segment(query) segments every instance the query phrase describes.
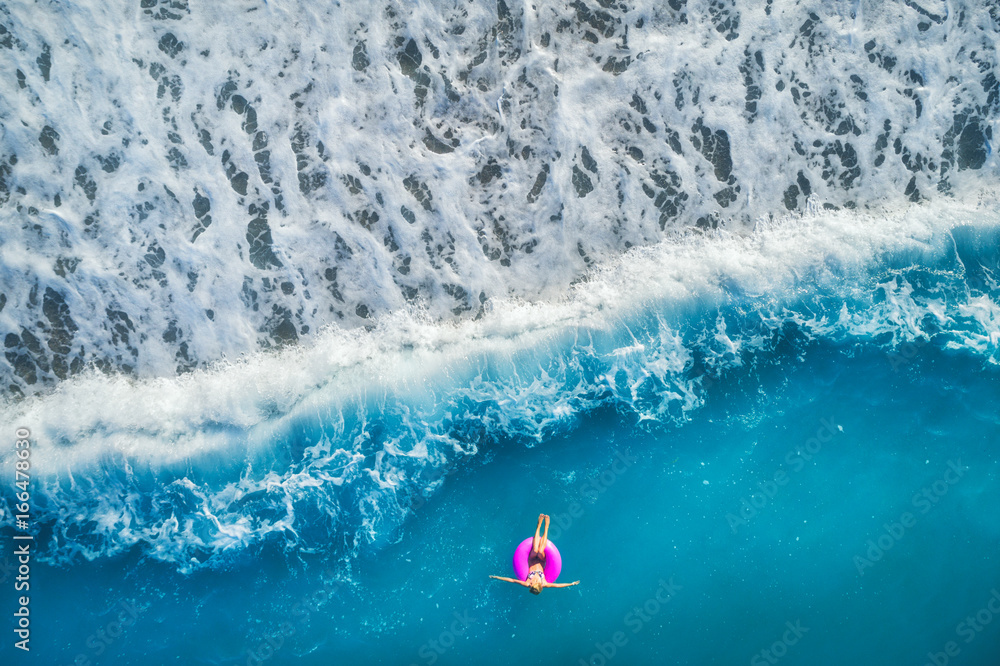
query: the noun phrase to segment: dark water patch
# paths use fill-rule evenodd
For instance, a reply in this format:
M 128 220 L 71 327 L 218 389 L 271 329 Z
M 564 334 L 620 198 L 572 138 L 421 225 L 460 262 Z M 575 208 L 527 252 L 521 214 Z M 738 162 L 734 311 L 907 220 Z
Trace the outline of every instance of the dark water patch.
M 824 159 L 822 177 L 831 187 L 845 190 L 850 189 L 861 175 L 861 171 L 856 150 L 851 144 L 837 140 L 823 150 L 821 154 Z M 839 166 L 829 158 L 836 156 L 839 162 Z
M 158 43 L 158 49 L 173 59 L 185 49 L 185 44 L 179 40 L 173 33 L 168 32 L 162 36 Z
M 710 18 L 717 32 L 724 36 L 727 41 L 733 41 L 739 37 L 740 19 L 740 14 L 736 9 L 733 2 L 726 0 L 711 0 L 708 9 Z
M 197 189 L 195 189 L 195 196 L 192 203 L 196 218 L 201 218 L 211 211 L 211 203 L 209 199 L 199 193 Z
M 798 197 L 800 193 L 800 189 L 797 184 L 792 183 L 784 192 L 784 206 L 790 211 L 796 210 L 798 207 Z
M 104 171 L 108 173 L 114 173 L 119 167 L 122 160 L 122 156 L 116 152 L 112 152 L 105 157 L 98 156 L 98 161 L 100 161 Z
M 714 132 L 703 124 L 703 119 L 698 119 L 692 128 L 692 135 L 690 139 L 695 148 L 713 165 L 716 178 L 721 182 L 727 182 L 731 175 L 733 167 L 728 134 L 723 130 L 718 130 Z
M 418 69 L 422 63 L 422 55 L 418 46 L 415 40 L 411 38 L 407 41 L 404 49 L 398 53 L 397 58 L 401 72 L 408 77 L 413 78 L 417 76 Z
M 501 167 L 497 164 L 495 160 L 491 158 L 489 162 L 485 165 L 477 175 L 477 179 L 481 185 L 488 185 L 492 180 L 502 178 L 503 174 Z
M 89 175 L 88 171 L 82 164 L 75 169 L 74 183 L 82 189 L 88 200 L 92 203 L 96 200 L 97 184 Z
M 198 132 L 198 138 L 199 142 L 206 151 L 209 156 L 214 156 L 214 148 L 211 135 L 207 130 L 201 128 Z
M 458 303 L 452 309 L 452 313 L 457 316 L 461 315 L 462 313 L 471 311 L 474 307 L 470 302 L 470 296 L 466 289 L 460 285 L 445 283 L 442 287 L 445 293 L 452 297 Z
M 265 184 L 269 184 L 273 182 L 273 179 L 271 173 L 270 154 L 271 154 L 269 150 L 262 150 L 253 154 L 258 168 L 258 172 L 262 182 Z
M 362 72 L 366 70 L 370 63 L 366 48 L 365 41 L 361 40 L 355 47 L 353 51 L 352 65 L 355 70 Z
M 426 147 L 433 152 L 439 154 L 446 154 L 454 151 L 454 147 L 442 141 L 432 134 L 428 128 L 423 140 Z
M 42 130 L 38 138 L 40 144 L 45 152 L 50 155 L 58 155 L 59 152 L 58 143 L 61 137 L 57 131 L 49 125 L 45 125 Z
M 744 105 L 747 121 L 751 123 L 756 120 L 758 102 L 762 96 L 761 87 L 757 80 L 757 76 L 763 71 L 763 53 L 759 50 L 752 55 L 748 46 L 744 52 L 744 60 L 740 67 L 740 71 L 743 75 L 743 81 L 746 92 L 744 99 Z
M 368 231 L 372 231 L 373 229 L 378 223 L 380 219 L 378 212 L 370 209 L 365 209 L 357 211 L 352 214 L 349 214 L 349 218 L 357 221 L 357 223 Z
M 177 102 L 181 99 L 183 91 L 183 84 L 180 75 L 168 75 L 160 78 L 157 90 L 157 99 L 163 99 L 169 90 L 172 101 Z
M 249 213 L 256 216 L 247 224 L 246 240 L 250 245 L 249 254 L 251 263 L 259 269 L 265 270 L 269 267 L 281 268 L 282 264 L 274 254 L 273 249 L 273 240 L 267 218 L 269 203 L 265 202 L 258 204 L 251 204 L 248 209 Z
M 947 17 L 936 14 L 926 9 L 914 0 L 905 0 L 905 4 L 919 14 L 929 19 L 935 23 L 940 24 L 944 22 Z
M 576 19 L 579 25 L 587 25 L 597 33 L 607 38 L 609 38 L 614 35 L 616 24 L 621 21 L 603 9 L 593 10 L 589 7 L 581 0 L 575 0 L 568 5 L 576 11 Z
M 572 183 L 578 197 L 582 198 L 594 190 L 594 186 L 589 176 L 585 173 L 575 164 L 572 169 Z
M 235 91 L 238 90 L 238 85 L 234 79 L 234 76 L 238 77 L 238 74 L 231 72 L 230 75 L 231 78 L 224 83 L 217 94 L 216 99 L 217 106 L 219 110 L 223 110 Z
M 876 63 L 887 72 L 892 73 L 897 63 L 897 58 L 888 52 L 880 50 L 875 50 L 877 46 L 876 40 L 872 39 L 863 46 L 868 55 L 868 59 L 870 63 Z
M 387 248 L 389 251 L 394 253 L 399 251 L 400 247 L 395 236 L 392 226 L 387 226 L 387 230 L 383 238 L 383 246 Z
M 172 147 L 167 153 L 167 163 L 176 171 L 188 168 L 188 163 L 182 152 L 176 147 Z
M 636 93 L 634 93 L 629 103 L 629 105 L 639 113 L 645 116 L 648 112 L 648 109 L 643 99 Z
M 454 237 L 450 231 L 446 231 L 436 237 L 429 229 L 425 229 L 421 234 L 420 238 L 424 245 L 424 250 L 431 266 L 436 269 L 441 269 L 446 265 L 456 268 L 455 256 L 455 241 Z
M 657 159 L 653 163 L 649 175 L 655 188 L 643 183 L 642 188 L 647 197 L 654 200 L 654 205 L 660 213 L 659 222 L 661 230 L 680 214 L 684 207 L 689 195 L 683 191 L 681 177 L 671 169 L 665 161 Z
M 9 201 L 10 195 L 8 180 L 12 174 L 12 167 L 16 162 L 16 157 L 12 156 L 8 159 L 14 162 L 0 160 L 0 207 L 8 201 Z
M 181 20 L 185 14 L 190 14 L 189 4 L 188 0 L 140 0 L 140 6 L 145 14 L 157 20 Z
M 289 309 L 278 305 L 273 305 L 271 315 L 266 322 L 265 327 L 275 346 L 279 348 L 288 345 L 295 344 L 299 339 L 292 313 Z
M 195 214 L 196 220 L 190 240 L 193 242 L 212 224 L 212 217 L 209 213 L 211 209 L 211 204 L 208 198 L 200 194 L 196 188 L 194 197 L 192 204 Z
M 804 171 L 799 171 L 796 178 L 796 182 L 803 195 L 808 197 L 812 192 L 811 183 L 803 172 Z
M 958 169 L 980 169 L 984 165 L 987 155 L 987 141 L 986 132 L 980 122 L 980 118 L 972 118 L 966 124 L 958 138 L 957 159 Z
M 9 49 L 13 48 L 14 42 L 13 36 L 5 25 L 0 24 L 0 48 L 5 48 Z
M 263 149 L 268 146 L 268 140 L 267 133 L 263 131 L 258 131 L 254 136 L 252 147 L 252 151 L 258 151 Z
M 609 72 L 616 76 L 617 76 L 625 72 L 628 68 L 632 61 L 631 55 L 620 58 L 611 55 L 606 61 L 602 69 L 605 72 Z
M 259 300 L 257 291 L 253 287 L 253 278 L 245 275 L 240 294 L 241 300 L 245 308 L 250 311 L 255 312 L 259 311 Z
M 57 259 L 53 268 L 53 272 L 61 277 L 65 278 L 75 272 L 81 261 L 79 257 L 68 257 L 60 256 Z
M 58 292 L 47 286 L 43 299 L 42 311 L 49 323 L 48 347 L 56 354 L 65 355 L 70 353 L 74 336 L 78 328 L 70 313 L 70 309 L 63 296 Z
M 346 174 L 341 179 L 347 187 L 350 194 L 357 195 L 363 192 L 364 186 L 359 178 L 351 174 Z
M 225 169 L 226 175 L 229 180 L 231 185 L 236 192 L 241 195 L 247 195 L 248 177 L 248 173 L 239 170 L 231 160 L 231 153 L 227 150 L 222 153 L 222 163 Z
M 537 201 L 547 180 L 550 168 L 547 163 L 542 165 L 542 167 L 537 176 L 530 191 L 528 193 L 526 198 L 529 204 Z
M 50 76 L 52 64 L 51 51 L 49 44 L 43 44 L 41 52 L 36 61 L 44 81 L 47 82 L 50 80 Z
M 983 90 L 987 94 L 986 101 L 986 106 L 995 114 L 1000 107 L 1000 84 L 994 72 L 990 71 L 983 79 L 981 83 Z
M 721 208 L 726 208 L 737 200 L 738 195 L 741 190 L 740 186 L 729 186 L 712 195 Z
M 403 180 L 404 187 L 424 209 L 429 212 L 433 211 L 432 202 L 433 198 L 429 188 L 425 183 L 420 181 L 415 175 L 411 175 Z
M 133 348 L 129 347 L 130 339 L 129 334 L 135 333 L 136 329 L 131 319 L 127 313 L 121 310 L 110 307 L 105 309 L 106 320 L 104 326 L 110 332 L 112 342 L 116 345 L 121 345 L 130 348 L 134 357 L 138 355 L 138 351 Z
M 327 267 L 324 272 L 324 276 L 328 283 L 327 287 L 332 297 L 341 303 L 346 302 L 342 293 L 337 279 L 338 271 L 338 267 Z
M 312 142 L 311 137 L 302 123 L 297 123 L 290 140 L 292 150 L 296 158 L 296 166 L 300 190 L 303 195 L 309 195 L 326 185 L 328 178 L 328 174 L 322 162 L 316 163 L 312 156 Z

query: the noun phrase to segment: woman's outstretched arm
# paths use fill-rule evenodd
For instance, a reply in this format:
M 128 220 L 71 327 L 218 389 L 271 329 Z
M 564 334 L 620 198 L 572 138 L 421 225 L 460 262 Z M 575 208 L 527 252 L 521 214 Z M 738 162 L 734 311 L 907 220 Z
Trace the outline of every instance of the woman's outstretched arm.
M 547 583 L 544 585 L 545 587 L 560 588 L 568 587 L 578 585 L 581 581 L 574 581 L 576 582 L 559 584 L 557 583 Z
M 518 584 L 526 587 L 529 585 L 524 581 L 519 580 L 511 578 L 492 575 L 488 577 L 506 582 Z

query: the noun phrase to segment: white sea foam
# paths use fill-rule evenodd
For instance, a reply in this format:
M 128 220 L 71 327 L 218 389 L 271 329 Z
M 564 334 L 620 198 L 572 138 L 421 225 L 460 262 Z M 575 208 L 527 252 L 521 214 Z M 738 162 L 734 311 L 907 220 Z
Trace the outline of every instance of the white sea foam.
M 0 260 L 2 391 L 30 394 L 94 362 L 143 377 L 167 376 L 223 358 L 309 338 L 329 323 L 353 327 L 418 304 L 435 319 L 475 316 L 488 298 L 559 299 L 569 283 L 632 246 L 650 246 L 679 229 L 721 226 L 743 232 L 757 219 L 805 208 L 810 195 L 823 204 L 864 208 L 957 194 L 996 178 L 997 162 L 991 146 L 999 105 L 994 44 L 999 17 L 989 3 L 856 3 L 664 2 L 544 4 L 389 2 L 332 4 L 162 1 L 124 5 L 83 0 L 39 5 L 10 3 L 0 8 L 0 68 L 10 73 L 0 98 Z
M 517 366 L 573 346 L 586 346 L 584 337 L 600 331 L 622 341 L 621 347 L 594 350 L 627 365 L 631 359 L 651 373 L 680 374 L 688 360 L 685 356 L 655 360 L 667 348 L 685 349 L 685 342 L 676 336 L 687 318 L 742 304 L 777 313 L 811 294 L 832 294 L 846 302 L 867 303 L 867 309 L 841 315 L 829 327 L 842 326 L 852 334 L 874 336 L 891 328 L 903 341 L 921 333 L 921 319 L 929 314 L 943 324 L 954 309 L 980 323 L 979 346 L 996 337 L 996 308 L 989 294 L 945 305 L 955 294 L 915 298 L 911 283 L 891 277 L 903 267 L 936 264 L 954 256 L 953 228 L 994 228 L 998 220 L 996 205 L 942 203 L 901 210 L 881 217 L 826 211 L 762 225 L 750 235 L 718 233 L 710 237 L 694 235 L 635 250 L 596 269 L 561 300 L 531 303 L 516 299 L 494 299 L 481 320 L 442 324 L 416 311 L 384 316 L 373 330 L 327 329 L 309 343 L 275 352 L 250 354 L 176 377 L 141 380 L 89 372 L 60 384 L 54 393 L 4 405 L 4 422 L 31 425 L 41 445 L 35 458 L 40 470 L 61 467 L 73 459 L 97 460 L 113 451 L 140 460 L 177 461 L 221 447 L 255 448 L 269 445 L 288 423 L 303 415 L 348 411 L 365 404 L 404 400 L 419 408 L 438 402 L 441 389 L 475 385 L 486 363 L 496 365 L 500 376 L 517 372 Z M 721 353 L 738 360 L 747 341 L 730 337 L 723 319 L 712 333 Z M 659 338 L 653 346 L 629 333 L 634 322 L 646 320 L 651 312 L 660 317 Z M 872 278 L 885 270 L 890 280 L 881 286 L 882 302 L 872 305 Z M 526 395 L 541 399 L 530 372 L 522 388 Z

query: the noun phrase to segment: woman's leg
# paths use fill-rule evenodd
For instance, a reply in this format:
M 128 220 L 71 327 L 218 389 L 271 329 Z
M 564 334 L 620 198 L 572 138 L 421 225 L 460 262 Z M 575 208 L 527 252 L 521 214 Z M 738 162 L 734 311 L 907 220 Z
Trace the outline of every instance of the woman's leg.
M 544 545 L 540 549 L 541 541 L 540 534 L 543 521 L 546 515 L 540 513 L 532 543 L 532 550 L 531 554 L 540 557 L 544 557 Z M 547 533 L 547 526 L 546 528 L 546 535 Z
M 547 546 L 548 540 L 548 533 L 550 522 L 550 518 L 548 515 L 544 515 L 544 531 L 543 535 L 541 539 L 540 548 L 541 555 L 543 558 Z

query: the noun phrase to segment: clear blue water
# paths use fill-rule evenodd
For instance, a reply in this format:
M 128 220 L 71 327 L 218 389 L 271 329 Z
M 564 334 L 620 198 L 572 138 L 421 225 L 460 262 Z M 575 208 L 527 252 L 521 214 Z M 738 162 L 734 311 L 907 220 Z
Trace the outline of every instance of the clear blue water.
M 575 0 L 571 3 L 436 2 L 75 1 L 71 3 L 0 2 L 0 616 L 0 665 L 403 665 L 883 664 L 989 666 L 1000 663 L 1000 196 L 994 134 L 1000 117 L 999 8 L 991 1 Z M 565 561 L 561 580 L 581 583 L 537 596 L 488 576 L 511 575 L 511 553 L 544 511 Z M 14 503 L 17 428 L 30 429 L 30 499 L 25 526 Z M 14 547 L 31 535 L 30 603 L 20 604 Z M 30 608 L 30 653 L 15 646 L 20 605 Z

